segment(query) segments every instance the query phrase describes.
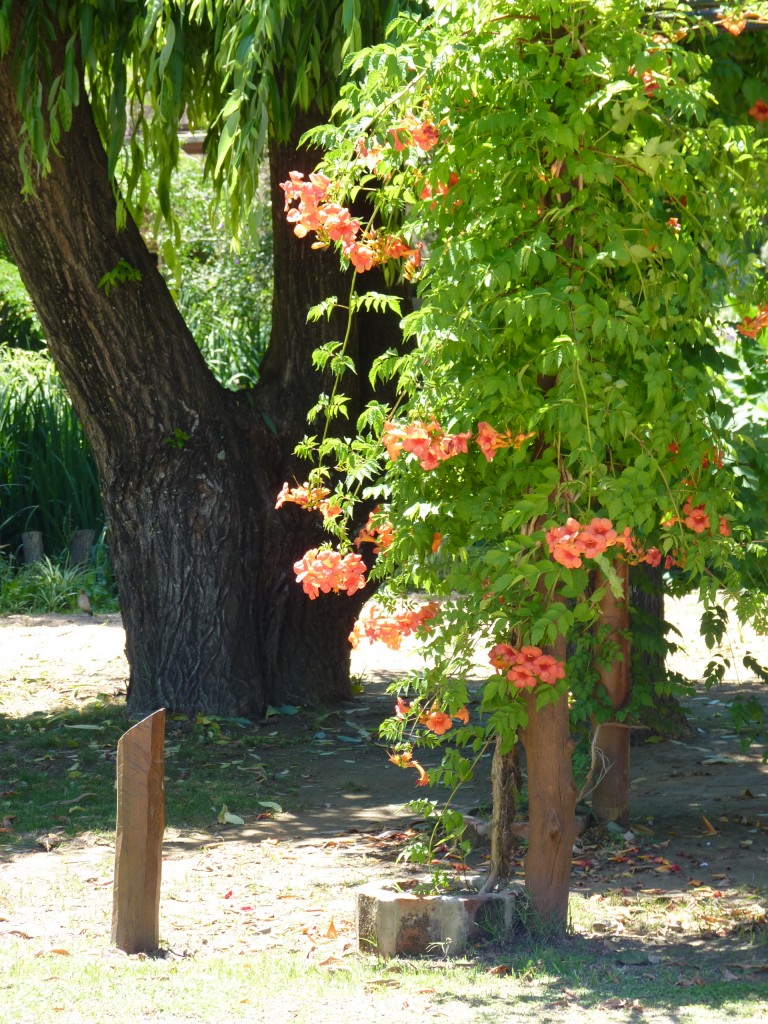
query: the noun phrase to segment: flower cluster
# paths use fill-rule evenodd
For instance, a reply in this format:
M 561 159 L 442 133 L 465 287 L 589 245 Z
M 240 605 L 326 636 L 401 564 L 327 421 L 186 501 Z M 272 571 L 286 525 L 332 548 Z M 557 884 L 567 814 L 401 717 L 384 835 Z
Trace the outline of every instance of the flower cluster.
M 408 768 L 414 768 L 418 773 L 417 786 L 425 786 L 429 785 L 429 777 L 426 771 L 420 763 L 414 759 L 411 752 L 406 750 L 406 751 L 393 752 L 389 754 L 388 759 L 389 761 L 399 767 Z
M 554 527 L 547 532 L 546 538 L 550 553 L 555 560 L 567 568 L 581 568 L 583 557 L 593 558 L 613 546 L 623 548 L 626 558 L 634 564 L 643 562 L 653 567 L 661 566 L 663 557 L 661 552 L 656 546 L 646 550 L 633 539 L 628 527 L 618 535 L 610 520 L 596 517 L 586 528 L 570 517 L 564 526 Z M 680 522 L 697 534 L 709 532 L 711 528 L 711 521 L 704 504 L 694 506 L 688 498 L 682 506 L 682 517 L 670 516 L 664 518 L 661 526 L 670 527 Z M 730 536 L 730 527 L 725 517 L 720 517 L 719 532 L 722 536 Z M 664 566 L 667 570 L 674 565 L 681 564 L 669 554 L 664 561 Z M 714 453 L 712 462 L 718 466 L 720 453 Z M 709 460 L 705 456 L 705 463 L 709 466 Z
M 706 512 L 706 508 L 703 503 L 693 508 L 690 500 L 686 500 L 683 506 L 684 519 L 683 521 L 686 526 L 699 535 L 710 530 L 710 519 Z
M 751 318 L 745 317 L 739 325 L 737 329 L 742 335 L 752 338 L 756 338 L 758 332 L 768 326 L 768 303 L 759 308 L 757 316 Z M 766 119 L 768 119 L 768 104 L 766 107 Z
M 517 448 L 521 447 L 524 442 L 535 435 L 531 433 L 521 433 L 514 435 L 511 431 L 499 432 L 486 422 L 479 422 L 476 442 L 481 449 L 487 461 L 491 462 L 499 449 L 508 447 Z
M 757 100 L 753 106 L 749 109 L 748 114 L 756 120 L 760 122 L 768 121 L 768 102 L 761 98 Z
M 375 172 L 377 168 L 383 152 L 385 148 L 375 139 L 368 139 L 361 137 L 356 143 L 354 148 L 359 161 L 363 163 L 371 173 Z
M 358 619 L 349 637 L 349 643 L 356 648 L 363 638 L 373 642 L 380 641 L 393 650 L 399 650 L 403 638 L 415 633 L 418 628 L 437 615 L 440 606 L 435 602 L 430 602 L 417 609 L 391 615 L 382 614 L 376 605 L 370 606 Z
M 379 236 L 376 232 L 364 231 L 361 222 L 351 214 L 349 209 L 329 199 L 328 194 L 333 182 L 323 173 L 312 173 L 306 182 L 302 172 L 290 171 L 289 180 L 280 184 L 285 196 L 286 219 L 294 225 L 294 233 L 301 239 L 311 231 L 318 236 L 312 248 L 327 248 L 331 242 L 339 242 L 344 255 L 360 274 L 392 259 L 406 258 L 409 272 L 415 270 L 421 262 L 421 247 L 410 247 L 401 239 L 388 235 Z
M 443 735 L 452 728 L 454 718 L 464 724 L 469 722 L 469 714 L 466 707 L 462 707 L 452 716 L 440 710 L 436 703 L 427 711 L 418 713 L 417 721 L 429 730 L 437 735 Z M 395 717 L 401 720 L 407 720 L 414 712 L 414 706 L 405 702 L 402 698 L 398 696 L 395 709 Z
M 393 144 L 395 151 L 401 152 L 413 145 L 425 154 L 439 143 L 439 130 L 429 118 L 420 122 L 413 114 L 407 114 L 394 127 L 389 129 L 389 133 L 393 138 Z
M 304 591 L 311 599 L 317 598 L 320 592 L 326 593 L 344 591 L 350 595 L 363 588 L 366 582 L 364 575 L 366 567 L 361 557 L 353 552 L 343 556 L 337 550 L 315 548 L 308 551 L 293 566 L 297 581 L 301 583 Z
M 614 545 L 620 545 L 628 552 L 632 550 L 632 541 L 628 527 L 620 536 L 613 527 L 611 520 L 604 518 L 595 518 L 588 526 L 584 526 L 570 516 L 564 525 L 551 528 L 546 535 L 549 552 L 556 561 L 567 568 L 578 568 L 582 566 L 582 557 L 594 558 Z
M 646 96 L 652 97 L 659 88 L 659 84 L 653 72 L 649 70 L 647 70 L 641 74 L 641 79 L 643 86 L 643 90 Z M 627 74 L 632 77 L 637 77 L 637 68 L 633 65 L 627 69 Z
M 373 552 L 377 554 L 391 546 L 394 539 L 392 524 L 388 521 L 375 523 L 373 519 L 379 511 L 378 507 L 371 512 L 365 525 L 359 532 L 354 542 L 355 546 L 359 548 L 362 543 L 370 543 L 374 545 Z
M 740 14 L 730 13 L 715 20 L 715 24 L 721 27 L 732 35 L 737 36 L 743 32 L 746 27 L 747 21 L 746 17 Z
M 702 458 L 701 465 L 704 470 L 708 469 L 710 465 L 715 469 L 722 470 L 724 464 L 725 452 L 720 450 L 707 451 Z
M 425 182 L 419 193 L 419 199 L 425 200 L 446 195 L 459 181 L 459 175 L 455 172 L 450 172 L 447 184 L 441 181 L 437 183 L 435 192 L 429 182 Z M 436 202 L 432 202 L 430 206 L 430 210 L 434 210 Z M 456 200 L 454 206 L 461 204 L 461 200 Z
M 452 434 L 446 433 L 435 419 L 428 422 L 416 421 L 402 428 L 389 421 L 385 422 L 382 441 L 391 460 L 395 461 L 402 451 L 415 454 L 424 470 L 433 470 L 443 461 L 461 453 L 466 454 L 473 435 L 471 431 Z M 510 431 L 500 432 L 486 422 L 479 422 L 476 441 L 489 463 L 500 448 L 517 448 L 536 434 L 530 433 L 514 434 Z
M 435 469 L 441 462 L 461 453 L 467 453 L 467 443 L 472 436 L 471 432 L 452 434 L 445 433 L 434 418 L 429 424 L 418 420 L 402 429 L 389 421 L 385 422 L 382 441 L 391 460 L 395 461 L 402 451 L 416 454 L 422 468 L 426 471 Z
M 565 676 L 565 665 L 553 656 L 544 654 L 539 647 L 531 646 L 516 648 L 506 643 L 498 643 L 489 651 L 489 659 L 494 668 L 504 673 L 513 686 L 519 689 L 534 688 L 539 682 L 553 685 Z
M 397 125 L 389 129 L 387 133 L 391 138 L 386 146 L 381 144 L 377 137 L 359 137 L 354 147 L 357 158 L 371 173 L 379 173 L 379 165 L 389 146 L 396 152 L 402 152 L 414 146 L 420 155 L 424 155 L 436 146 L 440 140 L 439 130 L 430 119 L 418 120 L 413 114 L 404 116 Z
M 682 517 L 672 516 L 665 517 L 661 525 L 670 527 L 681 521 L 687 527 L 697 534 L 703 534 L 711 531 L 711 519 L 703 502 L 694 507 L 689 497 L 682 506 Z M 720 517 L 718 531 L 721 536 L 727 537 L 731 535 L 730 527 L 725 517 Z
M 279 493 L 274 509 L 280 509 L 285 503 L 293 503 L 306 509 L 319 511 L 325 519 L 329 519 L 338 516 L 342 510 L 340 506 L 328 500 L 331 492 L 327 488 L 317 487 L 311 487 L 307 483 L 291 489 L 286 481 Z

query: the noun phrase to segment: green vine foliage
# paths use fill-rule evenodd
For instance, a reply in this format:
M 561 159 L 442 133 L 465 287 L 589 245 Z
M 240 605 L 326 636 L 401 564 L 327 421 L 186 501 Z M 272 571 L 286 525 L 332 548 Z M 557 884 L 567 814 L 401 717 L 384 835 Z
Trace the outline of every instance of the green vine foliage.
M 24 128 L 19 152 L 28 190 L 33 190 L 38 175 L 50 171 L 50 156 L 85 88 L 108 152 L 110 173 L 115 176 L 127 137 L 129 141 L 123 192 L 131 198 L 134 216 L 144 208 L 152 167 L 164 216 L 172 223 L 171 178 L 179 157 L 178 127 L 185 116 L 193 129 L 206 131 L 205 166 L 235 229 L 247 220 L 258 194 L 258 169 L 269 137 L 283 142 L 289 135 L 298 112 L 313 107 L 319 115 L 327 114 L 338 97 L 338 80 L 344 57 L 383 37 L 385 26 L 401 7 L 395 0 L 158 0 L 139 4 L 125 0 L 27 0 L 1 0 L 0 5 L 0 57 L 10 47 L 13 12 L 19 10 L 22 23 L 14 56 Z M 64 48 L 63 71 L 53 76 L 52 46 Z
M 630 532 L 637 552 L 654 548 L 677 564 L 676 572 L 713 604 L 723 583 L 739 590 L 733 557 L 752 541 L 735 479 L 737 446 L 723 328 L 730 321 L 737 363 L 748 344 L 765 356 L 768 330 L 748 339 L 732 328 L 768 301 L 768 283 L 757 252 L 766 241 L 766 124 L 748 114 L 751 91 L 733 92 L 728 110 L 718 105 L 713 81 L 743 43 L 721 35 L 682 3 L 654 4 L 654 16 L 638 0 L 534 0 L 512 6 L 504 0 L 433 0 L 429 19 L 400 18 L 388 43 L 356 55 L 337 111 L 338 123 L 309 134 L 328 151 L 322 168 L 339 203 L 367 191 L 378 212 L 374 227 L 425 247 L 416 308 L 402 323 L 412 349 L 384 355 L 372 373 L 395 381 L 399 395 L 393 407 L 371 406 L 347 441 L 306 437 L 299 451 L 319 461 L 315 483 L 340 471 L 339 502 L 348 511 L 358 499 L 377 500 L 394 530 L 394 543 L 380 553 L 371 574 L 386 582 L 394 601 L 421 591 L 440 598 L 440 614 L 422 629 L 426 668 L 406 683 L 415 698 L 413 714 L 384 726 L 393 744 L 450 742 L 479 752 L 498 734 L 510 747 L 525 716 L 524 703 L 503 674 L 490 674 L 482 692 L 483 725 L 460 725 L 441 737 L 419 730 L 418 717 L 435 706 L 454 716 L 468 698 L 464 677 L 476 654 L 502 642 L 545 646 L 564 636 L 574 645 L 593 635 L 601 589 L 594 584 L 595 567 L 616 588 L 614 549 L 569 569 L 552 558 L 544 535 L 573 517 L 581 524 L 599 516 Z M 392 462 L 380 442 L 385 419 L 401 425 L 435 420 L 445 433 L 476 432 L 480 422 L 526 440 L 499 448 L 490 462 L 476 444 L 427 471 L 405 450 Z M 568 692 L 592 714 L 596 705 L 593 669 L 578 678 L 576 658 L 561 682 L 537 687 L 539 704 Z M 437 126 L 440 141 L 426 152 L 391 132 L 409 115 Z M 708 518 L 696 530 L 686 523 L 686 508 L 701 508 Z M 765 69 L 768 32 L 754 35 Z M 329 524 L 344 547 L 345 523 L 341 516 Z

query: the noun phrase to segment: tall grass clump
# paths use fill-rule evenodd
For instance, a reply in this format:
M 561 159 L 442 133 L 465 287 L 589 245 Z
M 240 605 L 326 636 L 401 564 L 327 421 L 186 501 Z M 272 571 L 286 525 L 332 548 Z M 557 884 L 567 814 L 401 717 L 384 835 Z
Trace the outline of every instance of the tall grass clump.
M 45 556 L 42 561 L 28 564 L 15 564 L 13 560 L 0 553 L 0 615 L 63 613 L 76 612 L 78 595 L 82 589 L 88 593 L 93 608 L 100 614 L 117 611 L 118 607 L 113 578 L 107 560 L 98 558 L 94 564 L 80 565 L 71 565 L 66 557 L 54 561 Z
M 0 544 L 13 554 L 18 550 L 22 531 L 38 530 L 43 533 L 45 550 L 56 557 L 67 548 L 74 529 L 103 529 L 104 517 L 94 462 L 90 449 L 61 382 L 47 353 L 27 351 L 0 344 Z

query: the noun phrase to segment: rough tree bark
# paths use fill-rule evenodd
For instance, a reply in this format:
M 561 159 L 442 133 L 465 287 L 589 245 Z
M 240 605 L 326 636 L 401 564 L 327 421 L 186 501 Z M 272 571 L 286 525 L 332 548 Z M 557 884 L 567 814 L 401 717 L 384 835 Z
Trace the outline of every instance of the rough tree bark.
M 274 186 L 293 169 L 312 170 L 316 154 L 297 149 L 305 124 L 296 125 L 291 141 L 272 150 L 275 291 L 273 333 L 260 384 L 248 392 L 232 393 L 219 386 L 205 364 L 132 220 L 119 231 L 104 150 L 86 100 L 74 110 L 72 129 L 61 138 L 50 174 L 37 182 L 35 196 L 23 197 L 18 155 L 21 123 L 15 102 L 11 50 L 0 63 L 0 227 L 40 316 L 52 355 L 92 447 L 99 473 L 126 632 L 130 668 L 129 711 L 142 715 L 163 706 L 172 711 L 254 715 L 270 703 L 334 701 L 349 696 L 349 632 L 365 594 L 308 600 L 294 581 L 292 562 L 325 538 L 317 516 L 295 509 L 273 510 L 282 482 L 306 477 L 291 452 L 306 430 L 305 415 L 320 390 L 320 378 L 311 370 L 310 355 L 315 345 L 339 335 L 337 323 L 306 326 L 306 310 L 314 303 L 349 288 L 335 255 L 314 252 L 293 237 Z M 380 333 L 393 325 L 369 324 L 365 344 L 374 354 L 383 347 Z M 119 265 L 141 280 L 118 280 L 109 288 L 98 283 Z M 365 396 L 352 394 L 351 413 Z

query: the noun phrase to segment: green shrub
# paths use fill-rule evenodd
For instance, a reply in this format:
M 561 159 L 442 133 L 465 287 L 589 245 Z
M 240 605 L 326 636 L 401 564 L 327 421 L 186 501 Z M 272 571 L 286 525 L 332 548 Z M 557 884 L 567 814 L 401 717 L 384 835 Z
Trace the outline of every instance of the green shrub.
M 43 347 L 43 332 L 36 313 L 16 267 L 9 259 L 4 245 L 0 239 L 0 343 L 27 349 L 39 349 Z
M 38 614 L 75 612 L 77 608 L 77 598 L 80 591 L 85 590 L 89 595 L 94 613 L 103 613 L 117 611 L 118 607 L 114 586 L 106 561 L 98 560 L 96 565 L 82 566 L 71 566 L 66 558 L 59 561 L 54 561 L 46 557 L 41 562 L 16 565 L 13 559 L 0 555 L 0 615 L 19 614 Z
M 61 382 L 47 354 L 0 346 L 0 525 L 0 544 L 17 551 L 22 530 L 38 530 L 43 533 L 46 550 L 56 556 L 68 547 L 73 529 L 88 528 L 100 531 L 104 518 L 95 467 L 90 449 Z
M 258 224 L 250 236 L 242 237 L 237 252 L 222 224 L 217 222 L 210 212 L 212 195 L 202 177 L 202 166 L 199 160 L 183 155 L 174 185 L 172 204 L 178 220 L 179 237 L 171 242 L 166 231 L 150 238 L 150 244 L 157 246 L 161 256 L 160 265 L 181 312 L 208 364 L 221 384 L 232 390 L 250 387 L 257 383 L 259 366 L 268 342 L 271 322 L 272 280 L 272 239 L 268 219 Z

